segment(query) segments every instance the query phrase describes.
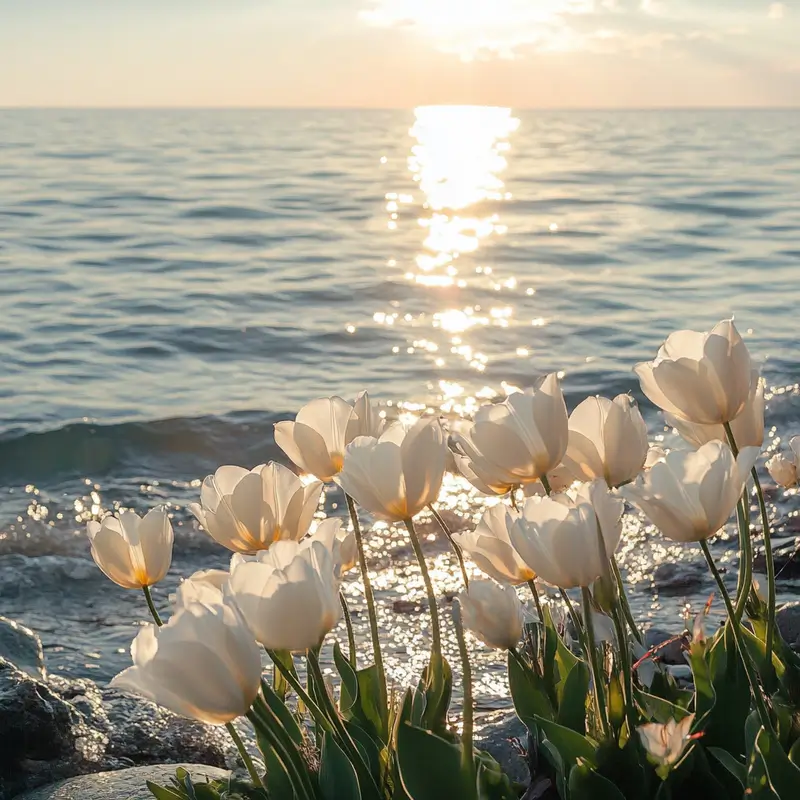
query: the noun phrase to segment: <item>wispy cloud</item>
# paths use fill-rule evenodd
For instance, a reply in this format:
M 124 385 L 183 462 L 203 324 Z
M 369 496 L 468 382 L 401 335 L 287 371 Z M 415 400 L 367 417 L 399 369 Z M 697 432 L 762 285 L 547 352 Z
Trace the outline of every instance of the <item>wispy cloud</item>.
M 779 20 L 783 19 L 786 13 L 786 7 L 784 3 L 780 2 L 774 2 L 769 7 L 767 15 L 770 20 Z

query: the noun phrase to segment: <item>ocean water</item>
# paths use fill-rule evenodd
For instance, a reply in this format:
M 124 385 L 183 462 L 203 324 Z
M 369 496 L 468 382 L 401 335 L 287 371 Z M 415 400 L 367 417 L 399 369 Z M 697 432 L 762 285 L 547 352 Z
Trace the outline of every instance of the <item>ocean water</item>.
M 800 111 L 519 112 L 500 108 L 429 107 L 410 111 L 0 111 L 0 612 L 19 617 L 43 633 L 51 669 L 106 679 L 128 663 L 127 645 L 144 610 L 139 597 L 105 582 L 88 559 L 83 523 L 114 508 L 170 504 L 178 536 L 173 574 L 155 594 L 162 605 L 180 575 L 226 559 L 184 512 L 204 476 L 223 463 L 251 465 L 278 457 L 271 427 L 313 397 L 337 393 L 349 398 L 364 387 L 383 402 L 459 414 L 549 371 L 561 371 L 570 409 L 588 394 L 640 393 L 631 366 L 652 356 L 669 331 L 684 327 L 705 329 L 733 313 L 768 381 L 769 447 L 800 431 Z M 398 682 L 424 661 L 423 617 L 407 611 L 424 591 L 402 534 L 381 527 L 370 533 L 385 629 L 395 631 L 389 667 Z M 652 581 L 653 570 L 665 560 L 690 568 L 695 552 L 665 543 L 633 522 L 623 556 L 638 617 L 673 628 L 712 591 L 708 582 L 664 595 Z M 479 653 L 479 694 L 487 708 L 503 703 L 502 671 L 492 653 Z M 443 502 L 454 525 L 469 524 L 481 503 L 451 480 Z M 442 590 L 458 590 L 458 577 L 446 548 L 431 540 L 434 576 Z M 773 495 L 774 513 L 787 533 L 796 531 L 797 498 Z M 653 441 L 671 435 L 646 401 L 643 406 Z M 348 585 L 359 631 L 366 630 L 359 585 Z M 736 554 L 730 540 L 716 545 L 724 563 Z M 329 492 L 327 511 L 341 514 L 341 498 Z M 792 597 L 792 582 L 783 581 L 780 596 Z

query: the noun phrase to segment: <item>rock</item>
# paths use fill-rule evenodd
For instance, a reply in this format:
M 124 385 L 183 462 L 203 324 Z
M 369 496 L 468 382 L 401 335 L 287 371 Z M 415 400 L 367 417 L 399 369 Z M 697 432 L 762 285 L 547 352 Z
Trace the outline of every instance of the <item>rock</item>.
M 650 650 L 654 648 L 658 648 L 654 654 L 659 659 L 664 663 L 670 665 L 686 665 L 686 660 L 683 653 L 682 645 L 684 641 L 682 635 L 677 636 L 663 629 L 656 627 L 652 627 L 645 632 L 645 647 Z M 658 647 L 663 644 L 663 647 Z
M 494 715 L 487 720 L 485 725 L 476 733 L 474 745 L 477 750 L 488 752 L 500 765 L 511 780 L 520 783 L 527 784 L 530 778 L 525 756 L 520 752 L 518 743 L 525 747 L 527 736 L 527 730 L 514 712 L 508 712 L 504 711 Z
M 195 783 L 226 778 L 229 773 L 225 770 L 205 765 L 185 763 L 181 764 L 164 764 L 136 767 L 110 772 L 102 772 L 72 778 L 31 791 L 19 796 L 17 800 L 152 800 L 152 796 L 146 786 L 147 780 L 163 785 L 167 784 L 179 765 L 187 770 Z
M 19 669 L 34 678 L 42 679 L 46 676 L 42 646 L 40 639 L 33 631 L 13 620 L 0 616 L 0 657 L 4 658 Z
M 800 649 L 800 601 L 794 601 L 784 605 L 776 611 L 776 623 L 783 639 L 794 649 Z
M 698 562 L 665 562 L 657 565 L 653 575 L 653 583 L 657 591 L 666 594 L 681 594 L 698 592 L 709 578 L 706 565 Z

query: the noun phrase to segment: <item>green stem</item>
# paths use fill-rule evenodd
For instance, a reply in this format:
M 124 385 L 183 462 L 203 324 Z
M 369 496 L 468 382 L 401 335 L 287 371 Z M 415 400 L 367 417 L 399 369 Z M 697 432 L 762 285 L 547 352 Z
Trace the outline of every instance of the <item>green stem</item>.
M 154 620 L 155 624 L 160 628 L 163 624 L 163 623 L 153 601 L 149 586 L 143 586 L 142 589 L 150 612 Z
M 358 775 L 363 792 L 371 782 L 376 795 L 380 794 L 378 787 L 367 764 L 347 730 L 327 690 L 316 653 L 310 649 L 306 652 L 309 673 L 317 687 L 317 694 L 325 708 L 333 725 L 341 747 L 345 750 L 349 759 Z
M 558 588 L 563 601 L 566 605 L 568 613 L 572 622 L 579 643 L 583 648 L 585 638 L 582 624 L 572 604 L 572 602 L 567 593 L 563 588 Z
M 274 651 L 267 649 L 267 653 L 277 668 L 309 711 L 317 724 L 326 731 L 332 733 L 334 732 L 333 722 L 327 718 L 325 714 L 293 672 L 286 667 Z
M 339 598 L 346 626 L 348 640 L 349 654 L 349 660 L 354 669 L 357 669 L 357 660 L 355 639 L 351 616 L 345 595 L 340 590 Z
M 731 631 L 748 679 L 756 708 L 763 726 L 767 732 L 774 733 L 768 710 L 764 701 L 758 681 L 748 653 L 743 643 L 739 624 L 735 622 L 735 613 L 730 596 L 724 584 L 705 540 L 699 542 L 701 548 L 723 598 L 729 618 Z
M 634 637 L 640 645 L 644 646 L 644 639 L 638 629 L 625 591 L 624 582 L 616 558 L 612 556 L 611 561 L 612 571 L 617 584 L 620 601 L 625 620 Z
M 231 737 L 254 784 L 258 787 L 265 789 L 263 782 L 238 732 L 232 723 L 228 722 L 225 727 Z
M 458 560 L 462 576 L 466 589 L 469 589 L 469 580 L 461 547 L 455 541 L 451 532 L 442 517 L 431 503 L 428 507 L 443 532 L 447 538 Z
M 360 570 L 363 583 L 368 613 L 374 661 L 378 675 L 379 689 L 381 696 L 382 714 L 388 709 L 388 697 L 386 677 L 380 641 L 375 601 L 367 564 L 362 534 L 354 501 L 352 497 L 346 494 L 346 500 L 356 539 Z
M 540 478 L 545 491 L 548 496 L 551 495 L 552 492 L 550 484 L 546 474 L 542 474 Z
M 763 492 L 756 468 L 754 466 L 752 471 L 762 522 L 768 586 L 768 618 L 765 641 L 767 669 L 771 679 L 774 669 L 772 658 L 774 647 L 774 640 L 776 605 L 776 584 L 775 565 L 772 547 L 770 523 Z
M 628 645 L 624 616 L 621 601 L 614 605 L 612 615 L 620 652 L 620 659 L 624 682 L 626 716 L 628 727 L 629 735 L 633 735 L 635 728 L 635 711 L 633 693 L 633 683 L 630 652 Z
M 442 648 L 440 627 L 437 603 L 435 593 L 426 564 L 424 554 L 412 519 L 408 518 L 404 522 L 409 534 L 414 552 L 420 567 L 428 598 L 430 609 L 432 645 L 432 655 L 437 657 L 441 661 Z
M 533 597 L 534 602 L 536 607 L 539 618 L 542 623 L 544 623 L 544 618 L 543 611 L 538 592 L 535 585 L 535 579 L 527 580 L 527 584 Z
M 453 617 L 459 649 L 463 679 L 463 727 L 461 741 L 461 754 L 462 770 L 468 777 L 469 785 L 475 785 L 475 767 L 473 749 L 473 704 L 472 675 L 461 615 L 460 603 L 456 602 L 453 608 Z
M 609 725 L 605 700 L 605 690 L 600 667 L 597 660 L 597 650 L 592 616 L 591 599 L 588 587 L 581 587 L 583 616 L 586 635 L 586 653 L 592 677 L 597 705 L 598 717 L 604 737 L 609 738 Z

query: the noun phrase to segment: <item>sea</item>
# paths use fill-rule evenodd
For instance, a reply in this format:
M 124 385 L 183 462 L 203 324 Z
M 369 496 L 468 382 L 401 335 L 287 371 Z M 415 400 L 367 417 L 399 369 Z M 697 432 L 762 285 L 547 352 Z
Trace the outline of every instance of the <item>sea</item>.
M 200 480 L 223 463 L 250 466 L 284 457 L 274 444 L 272 427 L 314 397 L 336 394 L 352 399 L 363 388 L 389 409 L 457 417 L 553 371 L 561 375 L 569 409 L 589 395 L 630 392 L 640 400 L 652 441 L 673 447 L 676 438 L 640 392 L 632 366 L 652 357 L 668 333 L 681 328 L 704 330 L 733 315 L 769 385 L 766 448 L 774 451 L 800 430 L 800 110 L 529 111 L 491 107 L 437 106 L 400 110 L 0 110 L 0 613 L 20 620 L 41 634 L 50 671 L 105 681 L 130 663 L 128 644 L 147 615 L 142 596 L 108 583 L 90 560 L 84 523 L 120 508 L 169 507 L 177 537 L 173 569 L 154 595 L 165 614 L 177 580 L 202 567 L 224 566 L 229 556 L 196 527 L 185 506 L 198 497 Z M 619 553 L 638 621 L 678 632 L 714 591 L 693 547 L 667 543 L 633 514 Z M 402 686 L 425 661 L 428 643 L 423 584 L 404 533 L 365 519 L 390 678 Z M 454 560 L 431 520 L 420 520 L 444 618 L 461 581 Z M 508 706 L 502 658 L 474 643 L 476 698 L 480 712 Z M 473 525 L 485 501 L 449 476 L 440 506 L 453 528 Z M 790 548 L 800 528 L 797 494 L 768 492 L 780 542 Z M 367 656 L 366 617 L 360 583 L 354 576 L 346 585 L 362 653 Z M 730 580 L 736 572 L 736 539 L 730 530 L 713 547 Z M 325 494 L 325 513 L 342 514 L 342 497 L 333 488 Z M 778 596 L 789 601 L 800 587 L 781 577 Z M 448 637 L 448 657 L 457 662 L 457 649 Z M 711 616 L 723 614 L 717 597 Z

